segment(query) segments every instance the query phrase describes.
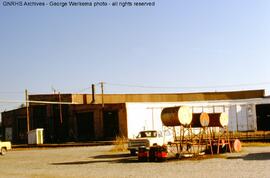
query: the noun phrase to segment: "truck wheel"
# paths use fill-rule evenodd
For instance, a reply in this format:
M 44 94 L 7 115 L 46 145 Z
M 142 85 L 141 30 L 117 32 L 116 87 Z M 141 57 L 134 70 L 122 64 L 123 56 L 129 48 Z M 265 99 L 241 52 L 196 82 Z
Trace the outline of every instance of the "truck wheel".
M 6 148 L 1 148 L 1 155 L 5 155 L 7 151 Z
M 136 156 L 136 150 L 130 150 L 130 154 L 133 156 Z

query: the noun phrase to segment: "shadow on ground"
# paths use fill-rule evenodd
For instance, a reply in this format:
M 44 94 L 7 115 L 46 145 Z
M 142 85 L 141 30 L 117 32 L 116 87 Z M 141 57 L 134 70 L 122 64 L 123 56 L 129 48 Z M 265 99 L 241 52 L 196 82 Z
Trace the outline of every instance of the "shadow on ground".
M 102 163 L 138 163 L 138 160 L 136 156 L 130 156 L 130 154 L 111 154 L 109 155 L 100 155 L 92 157 L 89 157 L 90 160 L 82 161 L 78 161 L 64 162 L 54 163 L 50 163 L 50 165 L 81 165 L 85 164 Z
M 50 165 L 80 165 L 87 164 L 106 163 L 150 163 L 147 161 L 143 162 L 139 161 L 137 156 L 132 156 L 128 153 L 120 154 L 109 154 L 99 155 L 91 157 L 88 157 L 89 160 L 78 161 L 62 162 L 54 163 L 50 163 Z M 202 155 L 204 156 L 192 157 L 181 157 L 183 158 L 170 157 L 166 160 L 168 161 L 177 161 L 182 160 L 197 161 L 214 158 L 225 158 L 225 156 L 223 155 Z
M 244 156 L 231 157 L 227 157 L 227 159 L 236 159 L 251 160 L 256 160 L 254 161 L 259 160 L 270 160 L 270 152 L 264 152 L 262 153 L 251 153 Z
M 98 155 L 93 157 L 89 157 L 89 158 L 100 159 L 105 159 L 120 158 L 127 158 L 134 157 L 134 156 L 129 155 L 131 154 L 111 154 L 109 155 Z

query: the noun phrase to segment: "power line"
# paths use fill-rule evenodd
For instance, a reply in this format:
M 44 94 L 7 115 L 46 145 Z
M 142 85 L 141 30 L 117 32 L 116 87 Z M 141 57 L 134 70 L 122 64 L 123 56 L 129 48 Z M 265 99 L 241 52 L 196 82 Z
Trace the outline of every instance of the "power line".
M 126 87 L 141 88 L 164 89 L 199 89 L 216 88 L 220 88 L 237 87 L 251 86 L 266 85 L 270 85 L 270 82 L 254 83 L 247 83 L 231 85 L 222 85 L 204 86 L 151 86 L 141 85 L 127 84 L 113 83 L 109 83 L 107 82 L 103 84 L 105 84 L 113 86 L 121 86 Z
M 15 91 L 0 91 L 0 94 L 23 94 L 23 92 Z
M 96 82 L 95 85 L 101 85 L 101 83 L 103 83 L 103 85 L 116 86 L 133 88 L 137 88 L 154 89 L 204 89 L 219 88 L 223 88 L 242 87 L 247 87 L 263 85 L 270 85 L 270 82 L 251 83 L 234 84 L 228 85 L 222 85 L 196 86 L 156 86 L 144 85 L 132 84 L 118 83 L 104 82 Z M 11 95 L 18 94 L 22 94 L 25 92 L 19 91 L 0 91 L 0 95 L 3 94 Z M 74 90 L 68 93 L 81 93 L 88 90 L 89 92 L 91 88 L 91 86 L 83 88 Z M 33 94 L 38 94 L 43 93 L 45 92 L 29 91 L 30 95 Z
M 28 103 L 44 104 L 79 104 L 75 102 L 61 102 L 45 101 L 41 101 L 31 100 L 27 100 L 27 102 Z M 4 100 L 0 99 L 0 103 L 25 103 L 26 101 L 20 100 Z
M 89 87 L 81 89 L 74 93 L 79 93 L 83 92 L 87 90 L 89 91 L 91 88 L 92 87 Z

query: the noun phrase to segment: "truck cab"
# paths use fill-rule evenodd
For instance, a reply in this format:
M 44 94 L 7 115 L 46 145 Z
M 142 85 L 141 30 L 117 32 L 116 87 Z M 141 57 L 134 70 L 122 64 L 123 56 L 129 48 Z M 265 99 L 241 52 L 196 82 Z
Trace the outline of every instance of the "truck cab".
M 173 135 L 167 132 L 165 133 L 161 131 L 153 130 L 147 130 L 145 131 L 140 131 L 138 135 L 135 139 L 129 139 L 128 144 L 128 150 L 130 150 L 130 154 L 132 155 L 136 155 L 136 153 L 140 147 L 145 146 L 143 147 L 149 148 L 150 146 L 168 144 L 169 142 L 173 142 Z
M 0 153 L 1 155 L 5 155 L 9 149 L 10 151 L 11 149 L 11 142 L 7 141 L 4 142 L 0 141 Z

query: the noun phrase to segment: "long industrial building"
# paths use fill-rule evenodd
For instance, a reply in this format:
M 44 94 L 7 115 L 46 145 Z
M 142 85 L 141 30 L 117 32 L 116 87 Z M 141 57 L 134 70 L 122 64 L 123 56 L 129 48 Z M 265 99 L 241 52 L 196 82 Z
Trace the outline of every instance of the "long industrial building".
M 228 113 L 229 119 L 229 131 L 266 131 L 270 130 L 270 98 L 265 95 L 265 90 L 250 90 L 246 91 L 216 92 L 190 93 L 151 94 L 74 94 L 51 94 L 29 95 L 29 105 L 28 110 L 26 107 L 4 112 L 2 114 L 2 135 L 6 140 L 10 140 L 15 143 L 27 143 L 27 127 L 31 130 L 38 128 L 44 128 L 43 134 L 45 143 L 52 143 L 74 141 L 112 140 L 117 136 L 124 136 L 130 138 L 135 137 L 140 130 L 153 129 L 161 130 L 163 126 L 160 117 L 162 109 L 166 107 L 187 105 L 191 107 L 194 113 L 199 113 L 204 112 L 211 113 L 224 112 Z M 27 118 L 27 109 L 29 114 L 28 120 Z

